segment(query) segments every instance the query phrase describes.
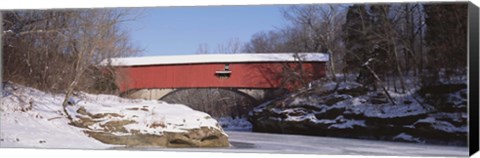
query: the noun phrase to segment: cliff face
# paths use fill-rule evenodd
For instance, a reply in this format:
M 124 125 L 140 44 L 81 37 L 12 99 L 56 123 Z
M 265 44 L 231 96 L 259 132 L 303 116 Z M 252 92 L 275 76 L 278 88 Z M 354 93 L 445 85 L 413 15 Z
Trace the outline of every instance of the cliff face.
M 383 93 L 362 88 L 362 85 L 354 82 L 343 82 L 337 85 L 333 83 L 326 83 L 308 90 L 273 100 L 256 107 L 249 115 L 249 120 L 252 124 L 254 132 L 265 132 L 299 134 L 356 138 L 399 141 L 466 146 L 468 130 L 467 117 L 466 84 L 451 84 L 426 87 L 402 94 L 390 92 L 396 104 L 391 103 Z

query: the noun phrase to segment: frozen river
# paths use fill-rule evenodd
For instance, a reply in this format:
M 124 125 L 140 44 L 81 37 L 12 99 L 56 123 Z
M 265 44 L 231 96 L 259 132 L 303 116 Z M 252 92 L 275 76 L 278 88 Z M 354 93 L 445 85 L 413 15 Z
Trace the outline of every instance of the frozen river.
M 141 148 L 140 150 L 196 151 L 221 152 L 254 153 L 291 153 L 314 154 L 341 155 L 380 155 L 385 156 L 389 155 L 416 156 L 468 156 L 468 147 L 447 146 L 431 145 L 409 143 L 365 140 L 327 137 L 309 136 L 278 134 L 257 133 L 247 132 L 227 131 L 232 148 L 207 148 L 169 149 L 147 148 Z

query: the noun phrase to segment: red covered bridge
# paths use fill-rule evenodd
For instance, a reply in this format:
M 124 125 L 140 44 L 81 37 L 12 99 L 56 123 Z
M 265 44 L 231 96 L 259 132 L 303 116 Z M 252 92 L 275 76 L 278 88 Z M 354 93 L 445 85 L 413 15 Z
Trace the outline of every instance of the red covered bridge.
M 262 100 L 266 91 L 282 88 L 292 89 L 301 86 L 300 79 L 307 83 L 315 79 L 325 76 L 325 64 L 328 59 L 328 55 L 321 53 L 269 53 L 267 54 L 213 54 L 170 56 L 141 57 L 119 58 L 115 58 L 103 61 L 103 65 L 110 64 L 116 68 L 116 82 L 123 94 L 133 98 L 156 99 L 160 99 L 173 91 L 180 89 L 203 88 L 224 88 L 244 93 L 258 100 Z

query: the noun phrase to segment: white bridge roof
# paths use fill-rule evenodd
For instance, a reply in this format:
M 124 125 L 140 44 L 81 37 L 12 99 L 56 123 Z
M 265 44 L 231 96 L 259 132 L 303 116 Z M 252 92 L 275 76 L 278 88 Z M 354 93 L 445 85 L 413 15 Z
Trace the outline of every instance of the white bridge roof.
M 293 62 L 298 61 L 299 57 L 303 62 L 326 62 L 329 58 L 328 54 L 322 53 L 317 53 L 314 52 L 310 53 L 259 53 L 237 54 L 206 54 L 186 55 L 164 56 L 151 56 L 137 57 L 117 58 L 107 59 L 101 62 L 101 65 L 107 65 L 110 61 L 112 66 L 132 66 L 155 65 L 185 64 L 212 63 L 234 63 L 257 62 Z M 295 58 L 295 55 L 298 55 L 298 58 Z

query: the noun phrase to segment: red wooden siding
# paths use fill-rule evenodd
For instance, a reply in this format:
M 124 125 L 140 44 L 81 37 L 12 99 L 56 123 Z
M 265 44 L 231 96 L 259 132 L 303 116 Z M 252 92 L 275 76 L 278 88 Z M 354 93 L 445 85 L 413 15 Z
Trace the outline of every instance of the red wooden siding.
M 231 74 L 229 78 L 220 78 L 215 75 L 215 71 L 224 70 L 225 63 L 206 63 L 204 64 L 193 64 L 171 65 L 156 65 L 129 67 L 119 67 L 118 70 L 117 82 L 122 92 L 132 89 L 167 88 L 210 88 L 208 87 L 222 88 L 226 87 L 233 88 L 278 88 L 282 77 L 282 73 L 285 63 L 229 63 Z M 310 62 L 302 64 L 305 74 L 306 81 L 310 81 L 325 76 L 325 62 Z M 296 67 L 300 65 L 295 63 L 290 63 L 290 67 Z M 288 87 L 295 87 L 297 83 L 289 83 Z

